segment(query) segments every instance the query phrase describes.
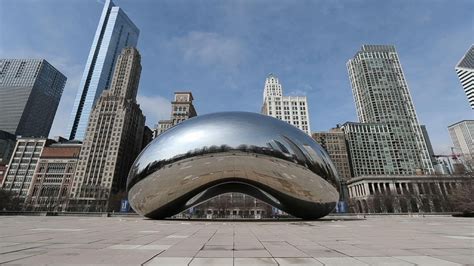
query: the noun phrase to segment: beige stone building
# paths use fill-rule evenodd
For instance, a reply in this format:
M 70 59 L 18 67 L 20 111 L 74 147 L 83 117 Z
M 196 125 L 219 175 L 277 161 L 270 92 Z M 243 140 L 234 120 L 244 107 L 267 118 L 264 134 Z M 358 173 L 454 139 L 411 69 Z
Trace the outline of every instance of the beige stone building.
M 350 200 L 349 204 L 353 212 L 362 213 L 405 213 L 409 212 L 413 213 L 444 212 L 452 211 L 454 207 L 450 204 L 449 197 L 453 195 L 463 184 L 473 178 L 468 176 L 428 175 L 409 175 L 402 176 L 388 175 L 386 176 L 361 176 L 349 180 L 348 185 Z
M 33 176 L 32 181 L 26 201 L 27 209 L 35 211 L 65 211 L 69 197 L 70 190 L 81 148 L 81 142 L 69 141 L 71 142 L 56 143 L 44 148 L 40 157 L 35 171 Z
M 137 93 L 141 71 L 141 58 L 139 52 L 134 48 L 124 48 L 121 53 L 116 63 L 111 88 L 104 91 L 94 107 L 90 117 L 73 184 L 71 189 L 69 210 L 80 211 L 103 211 L 110 210 L 115 207 L 109 200 L 125 194 L 127 176 L 131 166 L 136 157 L 141 150 L 145 118 L 136 100 Z
M 341 199 L 344 200 L 348 199 L 347 182 L 352 176 L 351 169 L 349 153 L 346 143 L 345 135 L 342 129 L 339 126 L 331 129 L 329 132 L 316 132 L 312 133 L 312 138 L 315 140 L 326 150 L 335 166 L 340 178 L 342 191 Z
M 351 169 L 350 167 L 348 150 L 346 144 L 345 134 L 340 127 L 333 128 L 328 132 L 316 132 L 312 133 L 312 137 L 327 151 L 330 157 L 335 165 L 340 177 L 345 181 L 351 178 Z
M 169 120 L 160 120 L 157 125 L 154 131 L 154 136 L 155 138 L 162 133 L 173 126 L 187 119 L 197 116 L 197 113 L 193 104 L 193 96 L 191 92 L 175 92 L 174 99 L 171 103 L 171 115 Z

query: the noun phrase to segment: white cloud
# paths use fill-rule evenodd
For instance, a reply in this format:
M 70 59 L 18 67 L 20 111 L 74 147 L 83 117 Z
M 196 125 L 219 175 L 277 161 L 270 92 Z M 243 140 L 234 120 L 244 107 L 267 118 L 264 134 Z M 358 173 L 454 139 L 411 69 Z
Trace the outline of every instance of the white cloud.
M 168 44 L 173 48 L 178 48 L 187 62 L 197 63 L 205 65 L 223 65 L 233 67 L 238 65 L 243 61 L 245 50 L 242 43 L 238 39 L 228 38 L 216 33 L 210 32 L 205 32 L 193 31 L 184 36 L 171 39 Z
M 146 124 L 151 128 L 155 126 L 159 120 L 170 119 L 171 105 L 170 100 L 160 96 L 151 96 L 137 95 L 137 102 L 139 103 L 142 110 L 146 117 Z

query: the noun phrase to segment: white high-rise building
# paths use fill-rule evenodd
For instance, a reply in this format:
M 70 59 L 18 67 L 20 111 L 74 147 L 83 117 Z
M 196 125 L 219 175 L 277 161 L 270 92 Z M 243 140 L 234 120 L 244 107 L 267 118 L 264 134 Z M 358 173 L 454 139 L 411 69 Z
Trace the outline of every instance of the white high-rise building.
M 474 46 L 473 44 L 460 61 L 455 68 L 456 71 L 469 102 L 472 109 L 474 109 Z
M 261 112 L 263 114 L 271 116 L 289 123 L 310 135 L 310 126 L 309 111 L 306 96 L 283 96 L 283 91 L 282 86 L 276 76 L 270 73 L 266 80 L 263 95 L 263 104 Z
M 474 168 L 474 120 L 464 120 L 449 126 L 448 129 L 455 148 L 455 154 L 460 152 L 463 157 L 464 158 L 460 158 L 465 161 L 468 166 Z
M 44 148 L 54 142 L 45 138 L 19 138 L 16 143 L 9 165 L 2 184 L 0 188 L 1 189 L 12 192 L 17 196 L 23 200 L 26 198 L 31 187 L 32 179 L 41 154 Z

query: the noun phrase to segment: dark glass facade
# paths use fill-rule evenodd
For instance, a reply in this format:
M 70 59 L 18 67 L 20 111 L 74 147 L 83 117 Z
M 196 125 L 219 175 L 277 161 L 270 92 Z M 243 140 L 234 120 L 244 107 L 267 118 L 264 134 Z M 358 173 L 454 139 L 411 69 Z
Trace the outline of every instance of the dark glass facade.
M 130 47 L 136 47 L 139 34 L 139 30 L 120 7 L 116 6 L 111 0 L 106 0 L 99 23 L 89 54 L 73 107 L 68 127 L 69 139 L 83 140 L 84 138 L 90 115 L 94 105 L 99 98 L 103 90 L 110 88 L 115 63 L 123 48 Z
M 44 59 L 0 59 L 0 129 L 15 135 L 27 137 L 33 136 L 38 137 L 48 137 L 54 118 L 67 78 Z

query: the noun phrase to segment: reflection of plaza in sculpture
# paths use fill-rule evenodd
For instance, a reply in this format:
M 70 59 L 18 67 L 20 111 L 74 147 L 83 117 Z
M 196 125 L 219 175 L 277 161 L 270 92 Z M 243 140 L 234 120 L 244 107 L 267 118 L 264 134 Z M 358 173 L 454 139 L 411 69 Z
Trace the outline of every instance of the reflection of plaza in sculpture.
M 309 136 L 293 126 L 274 118 L 258 114 L 241 112 L 225 112 L 206 115 L 187 120 L 168 130 L 152 142 L 140 155 L 135 162 L 130 173 L 127 184 L 131 205 L 138 213 L 151 218 L 165 218 L 226 192 L 239 192 L 253 196 L 297 217 L 310 219 L 324 216 L 333 210 L 339 198 L 339 181 L 334 167 L 325 151 Z

